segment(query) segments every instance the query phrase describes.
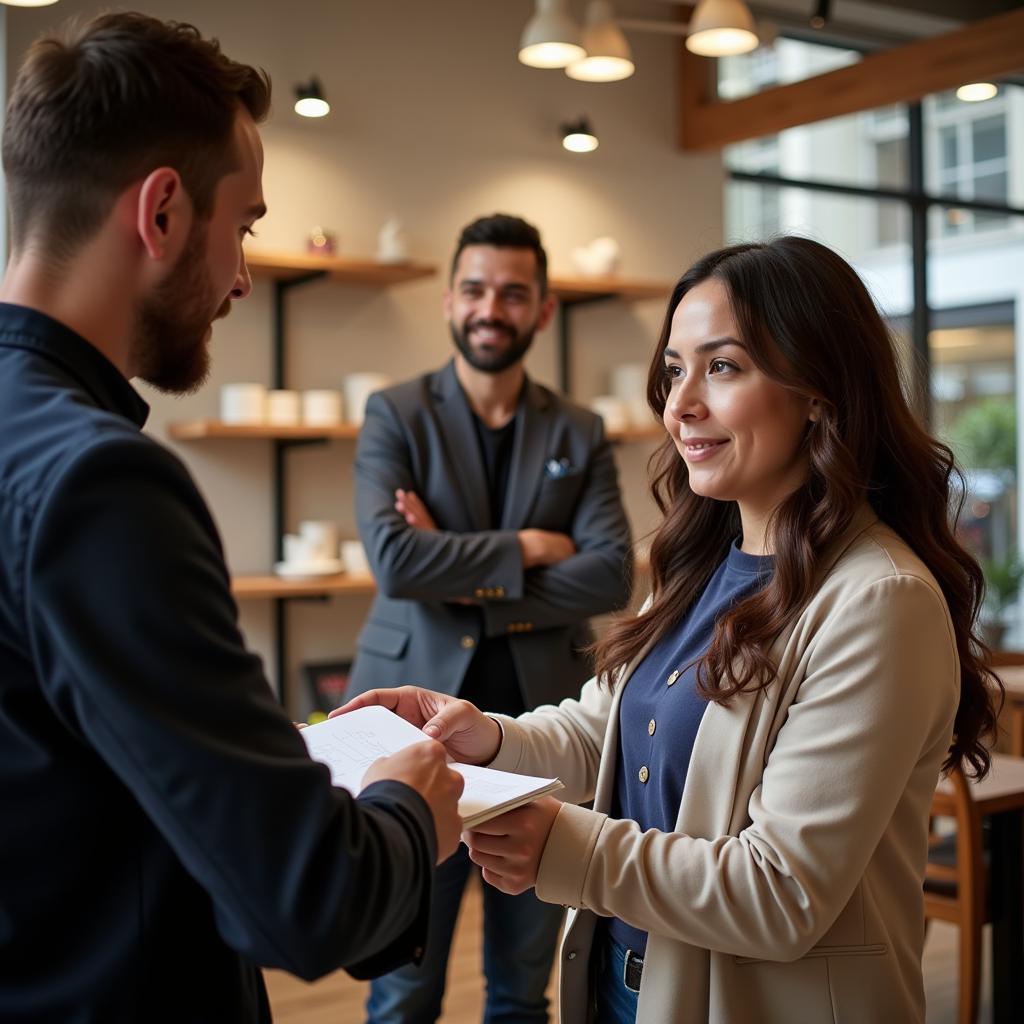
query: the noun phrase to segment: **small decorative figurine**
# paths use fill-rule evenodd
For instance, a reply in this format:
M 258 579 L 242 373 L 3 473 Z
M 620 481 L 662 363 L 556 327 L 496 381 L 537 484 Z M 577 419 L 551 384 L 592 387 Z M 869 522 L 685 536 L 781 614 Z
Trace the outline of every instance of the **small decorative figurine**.
M 337 244 L 337 238 L 334 233 L 317 226 L 312 229 L 307 240 L 307 251 L 322 255 L 332 255 L 336 252 Z

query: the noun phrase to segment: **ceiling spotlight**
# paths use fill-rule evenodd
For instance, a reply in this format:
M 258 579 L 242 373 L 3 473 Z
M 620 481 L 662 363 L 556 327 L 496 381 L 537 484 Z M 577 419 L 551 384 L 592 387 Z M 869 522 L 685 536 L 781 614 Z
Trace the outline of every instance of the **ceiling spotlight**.
M 582 48 L 579 28 L 567 12 L 567 0 L 536 0 L 536 11 L 525 27 L 521 38 L 518 59 L 525 65 L 540 68 L 562 68 L 585 57 L 587 52 Z
M 563 124 L 561 128 L 562 136 L 562 144 L 565 149 L 571 152 L 582 153 L 591 152 L 598 148 L 599 142 L 587 117 L 581 117 L 576 121 Z
M 831 0 L 818 0 L 815 12 L 810 19 L 810 24 L 812 28 L 819 30 L 824 28 L 830 16 L 831 10 Z
M 326 116 L 330 111 L 330 107 L 324 96 L 322 85 L 317 77 L 313 76 L 308 83 L 297 85 L 295 89 L 296 101 L 294 107 L 296 113 L 304 117 L 315 118 Z
M 759 42 L 752 16 L 743 0 L 700 0 L 689 23 L 689 32 L 685 41 L 687 49 L 699 55 L 714 57 L 734 55 L 748 52 L 756 48 Z
M 984 82 L 978 82 L 962 85 L 956 91 L 956 95 L 959 100 L 966 102 L 980 102 L 994 98 L 998 93 L 998 88 L 994 83 Z
M 596 82 L 603 82 L 623 80 L 633 75 L 635 69 L 629 44 L 615 21 L 611 2 L 607 0 L 590 0 L 586 12 L 583 36 L 583 43 L 586 54 L 584 58 L 569 65 L 566 69 L 566 74 L 576 80 Z
M 4 5 L 20 7 L 39 7 L 54 5 L 59 0 L 0 0 Z

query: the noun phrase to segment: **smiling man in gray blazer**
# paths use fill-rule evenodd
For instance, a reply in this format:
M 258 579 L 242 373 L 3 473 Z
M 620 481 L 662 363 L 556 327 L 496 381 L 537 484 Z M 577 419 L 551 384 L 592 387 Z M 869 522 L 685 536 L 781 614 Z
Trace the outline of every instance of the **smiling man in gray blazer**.
M 529 379 L 522 364 L 536 332 L 551 322 L 556 300 L 548 293 L 546 256 L 536 228 L 519 218 L 500 214 L 478 219 L 462 230 L 443 307 L 457 352 L 444 368 L 375 394 L 368 403 L 356 460 L 356 502 L 359 527 L 379 590 L 359 639 L 349 696 L 374 688 L 412 683 L 464 697 L 485 710 L 513 715 L 576 694 L 592 672 L 583 649 L 592 639 L 586 619 L 626 605 L 631 579 L 630 535 L 611 454 L 600 418 Z M 511 897 L 485 886 L 484 953 L 489 1020 L 547 1021 L 546 989 L 561 913 L 527 894 Z M 426 957 L 421 968 L 398 971 L 374 982 L 367 1008 L 371 1024 L 409 1024 L 436 1019 L 440 1015 L 449 945 L 471 862 L 463 848 L 437 871 Z

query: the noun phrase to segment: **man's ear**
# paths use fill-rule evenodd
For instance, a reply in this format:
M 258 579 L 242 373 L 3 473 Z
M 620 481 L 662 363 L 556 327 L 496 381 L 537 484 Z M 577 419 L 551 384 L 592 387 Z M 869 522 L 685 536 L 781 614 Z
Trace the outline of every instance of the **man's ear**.
M 149 173 L 143 181 L 138 193 L 136 216 L 136 229 L 147 256 L 152 260 L 160 262 L 175 261 L 182 250 L 191 228 L 193 215 L 192 203 L 184 188 L 179 173 L 171 167 L 160 167 Z
M 543 331 L 550 323 L 557 307 L 557 298 L 553 293 L 549 291 L 543 300 L 540 314 L 538 318 L 537 327 L 537 331 Z

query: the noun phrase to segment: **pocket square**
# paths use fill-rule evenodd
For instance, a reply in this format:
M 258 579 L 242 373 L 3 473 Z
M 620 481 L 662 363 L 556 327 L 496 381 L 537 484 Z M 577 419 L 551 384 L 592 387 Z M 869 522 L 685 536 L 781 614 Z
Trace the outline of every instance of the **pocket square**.
M 573 472 L 573 468 L 569 460 L 564 457 L 560 459 L 550 458 L 545 464 L 545 477 L 549 479 L 559 479 L 568 475 Z

